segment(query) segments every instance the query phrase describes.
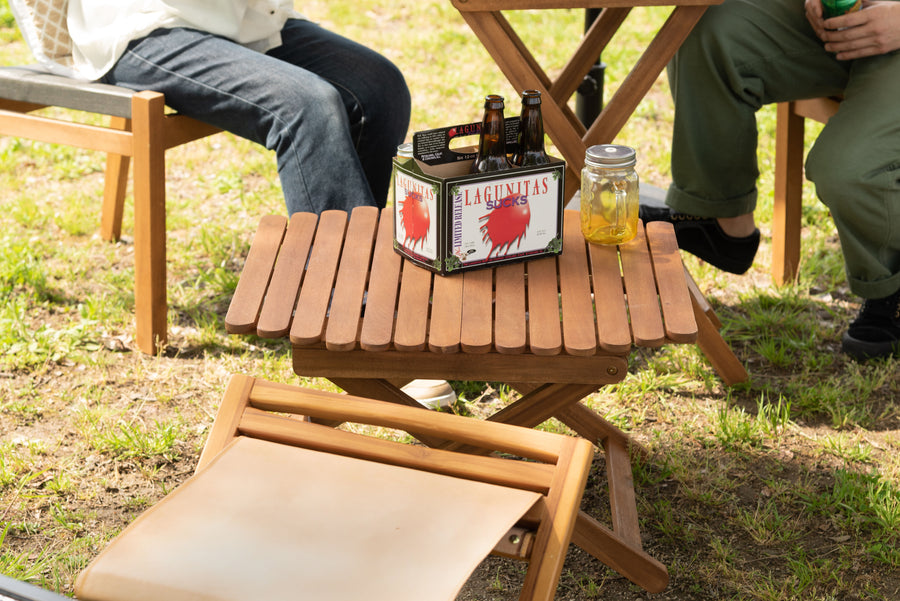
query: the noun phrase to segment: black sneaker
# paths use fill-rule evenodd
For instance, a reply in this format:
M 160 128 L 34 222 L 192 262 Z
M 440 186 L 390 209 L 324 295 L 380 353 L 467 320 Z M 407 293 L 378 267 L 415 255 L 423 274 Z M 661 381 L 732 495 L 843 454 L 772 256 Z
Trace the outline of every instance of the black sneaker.
M 890 357 L 900 352 L 900 290 L 892 295 L 881 299 L 866 299 L 858 316 L 851 324 L 843 336 L 842 343 L 842 350 L 847 354 L 858 361 L 864 361 L 869 359 Z
M 673 224 L 679 248 L 688 252 L 724 271 L 736 274 L 743 274 L 751 267 L 760 242 L 760 233 L 758 229 L 748 236 L 742 237 L 733 237 L 723 231 L 715 218 L 698 217 L 674 211 L 667 206 L 642 202 L 639 209 L 639 215 L 643 222 L 658 221 L 666 221 Z

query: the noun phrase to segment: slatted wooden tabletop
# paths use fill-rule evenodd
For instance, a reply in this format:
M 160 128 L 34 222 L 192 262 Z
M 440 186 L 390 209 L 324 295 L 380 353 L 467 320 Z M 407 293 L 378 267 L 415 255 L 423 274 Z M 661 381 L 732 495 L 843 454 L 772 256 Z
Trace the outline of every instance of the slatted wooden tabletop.
M 581 235 L 577 211 L 565 211 L 563 251 L 561 255 L 438 277 L 402 258 L 393 249 L 392 213 L 361 207 L 349 215 L 341 211 L 295 215 L 289 220 L 280 216 L 266 216 L 261 221 L 226 318 L 227 331 L 238 334 L 254 333 L 269 338 L 289 336 L 294 348 L 323 348 L 334 352 L 353 351 L 481 355 L 485 354 L 551 356 L 627 355 L 634 346 L 656 347 L 669 343 L 688 343 L 697 340 L 697 327 L 673 230 L 669 224 L 651 223 L 632 241 L 619 247 L 587 245 Z

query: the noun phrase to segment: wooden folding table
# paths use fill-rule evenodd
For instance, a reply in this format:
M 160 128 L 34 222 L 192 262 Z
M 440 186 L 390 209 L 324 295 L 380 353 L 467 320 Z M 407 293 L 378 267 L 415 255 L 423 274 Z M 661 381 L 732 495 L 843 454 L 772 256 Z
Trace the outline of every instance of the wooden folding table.
M 262 218 L 225 320 L 229 333 L 291 339 L 294 371 L 300 376 L 325 377 L 351 394 L 414 406 L 420 406 L 399 388 L 414 378 L 507 382 L 523 396 L 489 418 L 531 428 L 554 416 L 605 451 L 613 526 L 609 528 L 582 512 L 572 541 L 650 592 L 664 589 L 669 578 L 665 567 L 642 550 L 630 462 L 635 446 L 628 436 L 579 401 L 602 387 L 625 379 L 628 357 L 635 346 L 653 347 L 698 341 L 697 320 L 671 223 L 649 223 L 632 242 L 616 247 L 585 244 L 577 211 L 565 211 L 563 254 L 439 277 L 401 257 L 393 248 L 393 215 L 367 206 L 348 214 L 340 211 Z M 425 434 L 419 438 L 430 447 L 457 448 Z
M 545 98 L 542 109 L 547 134 L 567 163 L 566 188 L 572 195 L 580 186 L 580 173 L 584 163 L 585 149 L 592 145 L 612 142 L 683 41 L 709 5 L 721 4 L 722 0 L 451 0 L 454 5 L 512 85 L 518 90 L 538 89 Z M 634 7 L 671 6 L 673 11 L 591 126 L 586 128 L 566 104 Z M 555 79 L 551 79 L 503 15 L 501 11 L 563 9 L 602 8 L 600 16 L 588 30 L 571 58 Z

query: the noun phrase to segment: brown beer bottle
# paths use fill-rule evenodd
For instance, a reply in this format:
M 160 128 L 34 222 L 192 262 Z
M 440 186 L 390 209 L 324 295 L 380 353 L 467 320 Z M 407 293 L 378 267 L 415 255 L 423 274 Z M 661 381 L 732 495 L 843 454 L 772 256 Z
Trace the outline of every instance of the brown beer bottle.
M 511 162 L 516 166 L 546 165 L 550 160 L 545 151 L 544 144 L 544 131 L 541 107 L 541 93 L 536 90 L 525 90 L 522 95 L 522 108 L 517 139 L 517 148 Z
M 478 152 L 471 169 L 471 173 L 482 173 L 503 170 L 511 168 L 506 153 L 506 138 L 503 112 L 504 108 L 504 97 L 497 95 L 489 95 L 485 97 L 484 112 L 479 140 Z

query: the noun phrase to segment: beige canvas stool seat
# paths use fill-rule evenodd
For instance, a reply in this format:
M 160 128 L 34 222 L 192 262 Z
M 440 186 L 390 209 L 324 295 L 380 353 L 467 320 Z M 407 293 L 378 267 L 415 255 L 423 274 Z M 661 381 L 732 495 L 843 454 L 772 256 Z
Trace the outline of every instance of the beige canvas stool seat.
M 76 581 L 76 597 L 87 601 L 301 599 L 322 600 L 452 600 L 478 564 L 492 551 L 529 562 L 519 599 L 553 599 L 593 455 L 592 445 L 582 439 L 332 393 L 269 383 L 240 375 L 232 377 L 194 476 L 135 521 L 98 556 Z M 427 448 L 360 433 L 364 425 L 439 437 L 505 454 L 484 456 Z M 333 425 L 345 422 L 350 427 L 338 430 Z

